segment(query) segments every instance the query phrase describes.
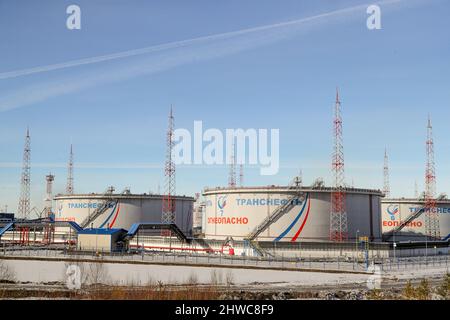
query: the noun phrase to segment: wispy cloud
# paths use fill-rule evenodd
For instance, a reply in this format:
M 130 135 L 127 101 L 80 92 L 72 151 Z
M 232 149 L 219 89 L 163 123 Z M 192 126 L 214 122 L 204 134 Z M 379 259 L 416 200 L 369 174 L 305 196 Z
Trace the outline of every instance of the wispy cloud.
M 84 169 L 159 169 L 163 168 L 163 165 L 159 163 L 102 163 L 84 162 L 80 162 L 75 164 L 75 168 Z M 31 163 L 31 168 L 54 168 L 52 169 L 61 168 L 67 168 L 67 163 L 61 162 L 40 162 L 38 163 Z M 0 168 L 21 168 L 23 163 L 17 162 L 0 162 Z
M 233 54 L 290 38 L 313 27 L 340 21 L 346 21 L 357 12 L 364 14 L 368 4 L 363 4 L 286 22 L 273 24 L 175 42 L 133 50 L 50 65 L 0 73 L 0 80 L 3 80 L 49 72 L 70 68 L 101 64 L 102 70 L 93 70 L 75 75 L 71 74 L 51 81 L 41 82 L 23 87 L 14 91 L 3 93 L 0 97 L 0 111 L 5 111 L 41 102 L 53 97 L 76 92 L 99 85 L 115 82 L 139 76 L 156 73 L 182 65 L 199 61 L 212 59 Z M 405 0 L 387 0 L 377 2 L 384 6 L 405 2 Z M 111 62 L 117 60 L 125 60 L 126 64 L 120 63 L 112 65 L 105 62 Z
M 131 163 L 97 162 L 77 162 L 74 167 L 81 169 L 161 169 L 164 167 L 162 163 Z M 301 164 L 295 163 L 280 163 L 280 169 L 292 169 L 297 170 L 301 169 L 310 170 L 324 170 L 324 172 L 328 172 L 330 163 L 323 161 L 317 162 L 302 162 Z M 355 162 L 350 164 L 351 170 L 372 170 L 380 167 L 380 162 Z M 49 169 L 64 168 L 68 167 L 66 162 L 37 162 L 31 164 L 31 167 L 36 168 L 51 168 Z M 177 166 L 177 168 L 202 169 L 209 169 L 228 168 L 228 165 L 217 165 L 195 164 L 190 165 L 182 164 Z M 391 168 L 397 171 L 402 170 L 421 170 L 423 167 L 418 164 L 399 163 L 397 164 L 392 164 Z M 0 162 L 0 168 L 8 169 L 9 168 L 21 168 L 23 164 L 20 162 Z M 254 165 L 246 164 L 245 169 L 259 169 L 260 165 Z

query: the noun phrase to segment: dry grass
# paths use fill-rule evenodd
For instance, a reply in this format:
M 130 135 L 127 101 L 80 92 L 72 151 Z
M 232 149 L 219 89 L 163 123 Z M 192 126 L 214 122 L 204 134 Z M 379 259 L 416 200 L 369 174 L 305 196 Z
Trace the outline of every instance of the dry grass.
M 368 300 L 383 300 L 384 298 L 383 293 L 382 295 L 382 290 L 378 289 L 373 289 L 368 292 L 367 297 Z
M 450 299 L 450 275 L 448 272 L 441 283 L 442 284 L 437 287 L 432 288 L 429 283 L 427 279 L 422 279 L 420 283 L 415 287 L 409 280 L 405 287 L 402 294 L 403 298 L 407 299 L 420 300 L 427 300 L 435 298 L 443 299 L 448 300 Z
M 408 281 L 403 292 L 403 294 L 404 298 L 409 299 L 422 300 L 426 300 L 430 299 L 431 290 L 430 287 L 429 283 L 426 279 L 422 279 L 419 285 L 416 287 L 412 285 L 411 281 Z
M 221 293 L 216 286 L 181 285 L 176 286 L 170 285 L 166 285 L 162 283 L 156 283 L 158 284 L 140 287 L 118 286 L 111 286 L 103 288 L 97 288 L 94 290 L 90 290 L 85 294 L 80 295 L 72 298 L 79 299 L 106 300 L 209 300 L 218 299 Z
M 450 300 L 450 273 L 447 273 L 441 286 L 437 289 L 437 293 L 443 297 L 448 300 Z

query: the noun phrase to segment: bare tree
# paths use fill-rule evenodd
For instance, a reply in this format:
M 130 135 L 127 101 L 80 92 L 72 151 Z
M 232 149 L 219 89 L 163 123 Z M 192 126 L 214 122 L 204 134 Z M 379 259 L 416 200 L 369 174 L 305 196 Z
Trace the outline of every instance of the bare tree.
M 211 284 L 216 285 L 218 285 L 222 283 L 222 272 L 219 270 L 214 269 L 212 270 L 211 271 Z
M 97 262 L 93 262 L 87 263 L 86 274 L 86 282 L 91 285 L 97 286 L 100 284 L 106 284 L 109 280 L 109 276 L 108 271 L 104 263 L 99 261 Z
M 188 278 L 186 282 L 187 285 L 194 286 L 198 284 L 199 283 L 197 274 L 193 271 L 190 272 L 192 273 L 190 273 Z
M 232 270 L 230 269 L 229 269 L 226 274 L 225 277 L 227 286 L 230 286 L 234 284 L 234 275 Z
M 16 280 L 16 276 L 14 271 L 6 264 L 2 261 L 0 261 L 0 281 L 3 282 L 15 282 Z

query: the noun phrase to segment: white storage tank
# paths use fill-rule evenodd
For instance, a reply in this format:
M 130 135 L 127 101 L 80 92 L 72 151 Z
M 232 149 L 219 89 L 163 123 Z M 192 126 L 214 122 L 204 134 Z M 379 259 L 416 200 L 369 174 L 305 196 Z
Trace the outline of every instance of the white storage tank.
M 398 199 L 384 199 L 381 201 L 382 209 L 382 232 L 387 234 L 397 228 L 413 214 L 425 206 L 425 201 L 422 199 L 411 199 L 402 198 Z M 426 218 L 426 214 L 425 212 L 406 224 L 399 232 L 395 232 L 395 236 L 400 240 L 407 240 L 424 241 L 426 232 L 425 226 Z M 436 201 L 436 207 L 435 209 L 439 217 L 439 223 L 441 239 L 448 239 L 450 235 L 450 200 L 446 199 Z
M 285 202 L 294 192 L 286 187 L 276 186 L 266 187 L 224 188 L 206 189 L 203 193 L 206 206 L 205 210 L 204 233 L 207 239 L 224 239 L 231 237 L 236 240 L 243 239 L 278 207 Z M 304 196 L 304 200 L 298 198 L 292 209 L 269 227 L 255 239 L 259 241 L 291 242 L 302 241 L 329 241 L 331 198 L 332 189 L 324 187 L 318 188 L 304 187 L 300 189 Z M 348 188 L 345 190 L 346 196 L 346 208 L 348 220 L 348 236 L 349 240 L 364 236 L 368 237 L 373 241 L 381 241 L 381 209 L 380 200 L 383 195 L 379 190 Z
M 55 220 L 60 221 L 74 221 L 81 225 L 89 221 L 86 227 L 101 228 L 120 228 L 128 230 L 132 224 L 140 222 L 161 222 L 163 197 L 162 195 L 136 194 L 88 194 L 58 195 L 54 197 L 55 203 Z M 176 225 L 187 235 L 190 235 L 192 231 L 193 209 L 193 204 L 194 198 L 183 196 L 174 196 L 175 206 Z M 103 205 L 106 201 L 110 201 L 106 210 L 101 214 L 90 221 L 95 214 L 97 209 Z

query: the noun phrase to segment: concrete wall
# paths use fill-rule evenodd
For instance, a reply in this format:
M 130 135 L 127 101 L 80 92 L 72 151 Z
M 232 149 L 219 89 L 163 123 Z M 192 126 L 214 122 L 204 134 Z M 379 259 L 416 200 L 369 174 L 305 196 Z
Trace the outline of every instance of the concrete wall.
M 187 266 L 155 265 L 150 264 L 144 265 L 117 263 L 101 263 L 103 273 L 98 282 L 105 284 L 128 285 L 141 285 L 154 284 L 157 280 L 167 284 L 178 284 L 189 283 L 195 278 L 199 283 L 210 284 L 213 278 L 222 284 L 226 284 L 226 278 L 231 279 L 235 285 L 249 285 L 257 283 L 270 283 L 288 285 L 337 285 L 356 282 L 360 283 L 365 281 L 370 275 L 358 274 L 341 274 L 317 272 L 306 272 L 271 270 L 253 270 L 238 268 L 218 268 Z M 57 281 L 66 282 L 66 272 L 68 263 L 64 261 L 7 260 L 6 260 L 4 262 L 15 274 L 17 281 L 41 283 Z M 89 271 L 88 263 L 85 263 L 84 270 Z

